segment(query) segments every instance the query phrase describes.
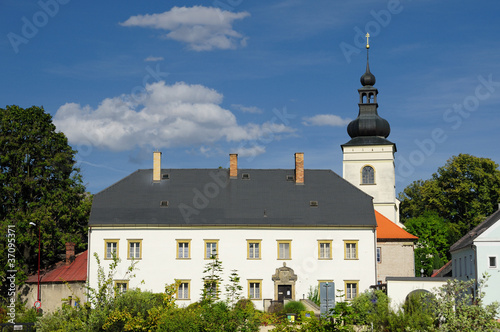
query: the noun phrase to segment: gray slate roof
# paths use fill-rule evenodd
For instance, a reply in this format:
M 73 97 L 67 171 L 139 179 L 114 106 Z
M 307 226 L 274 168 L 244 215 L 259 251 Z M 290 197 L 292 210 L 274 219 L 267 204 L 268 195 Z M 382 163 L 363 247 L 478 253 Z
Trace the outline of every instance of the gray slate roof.
M 394 145 L 395 151 L 397 151 L 396 149 L 396 145 L 392 142 L 388 140 L 385 138 L 377 136 L 358 136 L 360 137 L 355 137 L 350 140 L 350 141 L 346 143 L 341 145 L 341 147 L 348 146 L 352 146 L 371 145 Z
M 495 223 L 500 220 L 500 210 L 498 210 L 488 217 L 482 222 L 464 236 L 450 247 L 450 252 L 452 252 L 472 245 L 475 239 Z
M 330 170 L 305 170 L 305 185 L 299 185 L 292 181 L 287 181 L 287 175 L 293 175 L 295 170 L 275 169 L 238 169 L 238 179 L 229 179 L 228 169 L 162 169 L 162 174 L 168 174 L 170 179 L 152 183 L 152 169 L 135 172 L 94 196 L 89 225 L 157 225 L 190 226 L 200 225 L 213 226 L 245 225 L 254 226 L 376 226 L 372 198 Z M 160 201 L 168 201 L 168 207 L 160 207 Z M 318 207 L 310 207 L 310 201 L 318 201 Z M 242 173 L 249 174 L 250 180 L 242 179 Z

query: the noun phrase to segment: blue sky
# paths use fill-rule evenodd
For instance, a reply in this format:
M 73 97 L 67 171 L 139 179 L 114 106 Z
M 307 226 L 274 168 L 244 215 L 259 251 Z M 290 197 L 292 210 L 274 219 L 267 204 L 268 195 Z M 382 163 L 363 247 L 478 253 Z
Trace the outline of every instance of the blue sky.
M 305 168 L 330 169 L 342 175 L 342 155 L 340 145 L 349 141 L 345 125 L 357 116 L 359 79 L 366 66 L 365 33 L 370 32 L 370 67 L 377 80 L 379 112 L 392 125 L 389 139 L 397 145 L 396 161 L 397 193 L 412 181 L 428 178 L 453 155 L 464 153 L 490 158 L 499 164 L 500 82 L 499 1 L 374 1 L 293 0 L 273 1 L 227 0 L 201 1 L 142 1 L 0 0 L 0 77 L 0 98 L 2 105 L 43 106 L 52 116 L 57 128 L 65 133 L 78 153 L 77 157 L 88 191 L 96 193 L 138 169 L 152 167 L 152 151 L 163 151 L 162 166 L 166 168 L 206 168 L 227 167 L 230 153 L 239 153 L 239 168 L 294 168 L 294 152 L 305 152 Z

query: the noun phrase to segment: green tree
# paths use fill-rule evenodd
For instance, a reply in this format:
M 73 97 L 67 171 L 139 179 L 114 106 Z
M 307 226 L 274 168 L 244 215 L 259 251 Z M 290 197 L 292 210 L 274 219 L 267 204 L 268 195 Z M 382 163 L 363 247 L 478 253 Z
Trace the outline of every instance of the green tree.
M 205 274 L 202 279 L 203 281 L 203 287 L 202 291 L 201 298 L 202 303 L 212 303 L 220 298 L 220 288 L 222 281 L 222 276 L 221 276 L 223 269 L 221 260 L 220 262 L 217 256 L 215 253 L 211 255 L 211 262 L 207 263 L 203 272 Z
M 404 225 L 406 230 L 419 238 L 415 247 L 415 270 L 416 276 L 420 276 L 422 267 L 424 270 L 424 274 L 429 277 L 432 273 L 432 270 L 439 268 L 445 264 L 449 259 L 449 248 L 451 244 L 449 242 L 450 234 L 449 223 L 435 212 L 431 211 L 427 211 L 418 217 L 407 220 Z
M 487 158 L 481 158 L 465 154 L 451 157 L 443 167 L 438 168 L 437 172 L 433 174 L 431 179 L 424 181 L 416 181 L 406 187 L 399 197 L 401 201 L 401 218 L 403 223 L 412 218 L 420 217 L 425 211 L 434 211 L 441 217 L 449 221 L 450 237 L 449 242 L 453 243 L 482 221 L 486 217 L 494 212 L 500 199 L 500 170 L 495 162 Z
M 226 295 L 227 299 L 226 301 L 230 308 L 233 308 L 236 303 L 237 302 L 238 302 L 241 297 L 243 288 L 240 284 L 240 278 L 237 272 L 237 270 L 232 270 L 232 272 L 230 276 L 229 277 L 229 282 L 230 283 L 225 286 L 226 290 Z
M 27 274 L 35 272 L 37 267 L 38 241 L 39 229 L 41 236 L 41 264 L 43 268 L 59 260 L 59 255 L 65 251 L 64 242 L 74 242 L 80 250 L 85 249 L 87 241 L 87 223 L 92 199 L 86 194 L 79 171 L 75 166 L 74 156 L 76 152 L 70 147 L 64 134 L 56 131 L 51 118 L 42 108 L 34 106 L 26 109 L 15 106 L 8 106 L 0 112 L 0 233 L 5 235 L 9 226 L 15 231 L 15 256 L 17 273 L 16 282 L 22 282 Z M 7 269 L 6 237 L 0 238 L 0 288 L 6 287 L 2 283 Z M 31 221 L 37 226 L 30 226 Z M 2 297 L 7 292 L 1 291 Z

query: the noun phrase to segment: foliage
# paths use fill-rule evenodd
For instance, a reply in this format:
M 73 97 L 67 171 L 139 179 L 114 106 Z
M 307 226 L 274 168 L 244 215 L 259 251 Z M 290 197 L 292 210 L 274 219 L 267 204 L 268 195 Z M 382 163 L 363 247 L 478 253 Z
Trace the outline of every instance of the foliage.
M 94 258 L 96 259 L 98 276 L 97 281 L 97 288 L 94 288 L 87 284 L 86 286 L 89 296 L 90 303 L 93 307 L 100 308 L 112 305 L 116 299 L 115 297 L 117 290 L 114 284 L 114 277 L 117 267 L 121 260 L 113 254 L 113 259 L 109 265 L 107 274 L 100 261 L 98 254 L 94 252 Z M 138 262 L 139 261 L 132 261 L 131 265 L 128 267 L 123 279 L 129 279 L 135 277 L 134 271 Z
M 351 304 L 352 308 L 356 315 L 354 320 L 354 324 L 359 325 L 367 325 L 372 323 L 376 326 L 380 326 L 384 324 L 384 320 L 387 316 L 389 312 L 389 299 L 383 291 L 377 290 L 368 290 L 354 298 Z
M 305 305 L 299 301 L 291 301 L 287 303 L 286 303 L 284 307 L 285 312 L 288 313 L 294 313 L 298 314 L 302 311 L 305 311 L 306 309 Z
M 0 233 L 7 234 L 8 225 L 14 225 L 16 252 L 16 282 L 22 283 L 28 275 L 35 272 L 38 266 L 37 258 L 39 229 L 41 237 L 41 268 L 51 265 L 59 260 L 59 254 L 65 252 L 65 242 L 74 242 L 81 251 L 87 246 L 87 222 L 91 204 L 91 197 L 87 195 L 74 159 L 76 152 L 70 147 L 64 134 L 56 131 L 50 115 L 41 108 L 35 106 L 25 109 L 15 106 L 8 106 L 4 109 L 0 109 Z M 6 250 L 6 237 L 1 237 L 0 242 L 0 266 L 6 266 L 8 257 Z M 0 284 L 2 297 L 6 295 L 3 282 L 7 268 L 0 270 Z M 29 226 L 30 222 L 36 223 L 37 227 Z
M 314 311 L 301 311 L 300 314 L 300 320 L 303 321 L 307 321 L 309 319 L 313 319 L 314 317 Z
M 412 234 L 419 237 L 415 247 L 415 272 L 416 276 L 420 276 L 422 267 L 424 270 L 424 276 L 431 276 L 433 269 L 437 269 L 443 266 L 449 259 L 449 248 L 451 244 L 449 240 L 452 236 L 449 224 L 446 220 L 433 211 L 428 211 L 417 217 L 409 219 L 405 223 L 405 229 Z
M 15 303 L 14 309 L 15 315 L 15 322 L 22 323 L 27 323 L 36 322 L 38 316 L 40 316 L 40 313 L 37 313 L 34 307 L 27 307 L 27 302 L 22 300 L 21 294 L 18 293 L 17 299 Z M 8 314 L 10 311 L 6 304 L 0 307 L 0 324 L 4 323 L 8 323 L 13 317 Z
M 201 303 L 212 303 L 219 299 L 220 295 L 220 286 L 222 282 L 222 277 L 221 275 L 223 270 L 222 263 L 218 258 L 216 254 L 212 254 L 210 262 L 206 264 L 203 274 L 205 274 L 202 279 L 203 281 L 203 287 L 201 297 Z
M 275 325 L 280 323 L 283 319 L 279 316 L 277 314 L 266 312 L 256 312 L 256 314 L 258 318 L 262 325 L 266 326 L 269 325 Z
M 476 157 L 466 154 L 451 157 L 443 167 L 438 168 L 437 172 L 433 174 L 431 179 L 423 181 L 419 180 L 407 186 L 399 196 L 401 203 L 401 216 L 402 222 L 423 215 L 425 211 L 433 211 L 449 222 L 449 228 L 452 233 L 448 240 L 449 243 L 453 243 L 483 220 L 487 216 L 493 213 L 497 208 L 497 204 L 500 200 L 500 171 L 497 164 L 490 159 Z
M 238 274 L 237 275 L 237 270 L 232 270 L 232 272 L 230 276 L 229 277 L 229 281 L 230 283 L 225 286 L 226 290 L 227 304 L 231 307 L 233 307 L 237 301 L 241 298 L 241 293 L 243 289 L 243 288 L 240 284 L 240 278 Z
M 478 283 L 478 288 L 475 297 L 473 291 L 475 284 L 475 280 L 463 281 L 455 279 L 449 279 L 446 284 L 439 289 L 436 295 L 438 300 L 433 302 L 434 304 L 433 310 L 437 313 L 440 331 L 492 331 L 496 330 L 495 316 L 499 313 L 499 304 L 497 302 L 484 306 L 482 302 L 484 295 L 483 289 L 486 285 L 488 279 L 488 275 L 484 275 L 482 279 Z
M 310 286 L 308 293 L 307 298 L 319 306 L 320 305 L 320 301 L 319 288 L 318 286 L 312 287 L 314 286 Z

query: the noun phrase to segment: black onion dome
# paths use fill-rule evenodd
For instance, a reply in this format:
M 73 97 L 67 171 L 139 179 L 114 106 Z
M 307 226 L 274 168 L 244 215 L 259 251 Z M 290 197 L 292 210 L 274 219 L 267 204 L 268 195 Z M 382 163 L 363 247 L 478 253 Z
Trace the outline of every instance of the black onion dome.
M 371 73 L 369 68 L 369 64 L 367 62 L 366 72 L 361 76 L 360 81 L 363 86 L 371 86 L 375 85 L 376 80 L 374 75 Z
M 361 114 L 354 120 L 350 122 L 347 128 L 347 131 L 350 137 L 352 138 L 364 136 L 375 136 L 387 138 L 390 133 L 390 126 L 387 120 L 382 118 L 375 113 L 373 114 Z

